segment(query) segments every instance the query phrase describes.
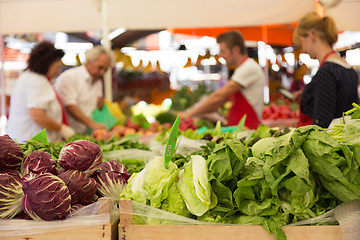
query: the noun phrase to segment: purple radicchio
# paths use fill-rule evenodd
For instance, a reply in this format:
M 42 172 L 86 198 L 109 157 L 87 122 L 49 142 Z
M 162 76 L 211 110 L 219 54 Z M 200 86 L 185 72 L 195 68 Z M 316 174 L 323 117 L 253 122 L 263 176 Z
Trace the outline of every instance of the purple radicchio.
M 97 183 L 93 178 L 89 177 L 83 172 L 76 170 L 66 170 L 58 175 L 59 178 L 63 180 L 65 184 L 68 188 L 71 196 L 71 204 L 80 204 L 85 205 L 91 203 L 91 202 L 95 195 L 97 190 Z
M 31 173 L 23 177 L 23 190 L 24 194 L 23 201 L 23 207 L 26 214 L 30 217 L 35 220 L 44 220 L 48 221 L 53 220 L 63 220 L 66 216 L 70 210 L 71 197 L 68 189 L 64 182 L 58 177 L 50 173 L 46 173 L 36 174 Z
M 58 161 L 61 167 L 67 170 L 78 170 L 84 172 L 89 176 L 96 171 L 99 167 L 102 161 L 102 153 L 100 148 L 98 144 L 92 142 L 87 140 L 79 140 L 72 142 L 68 143 L 62 148 L 60 152 Z
M 23 194 L 21 176 L 20 172 L 15 170 L 9 170 L 0 172 L 0 218 L 13 218 L 23 210 L 22 203 Z
M 115 160 L 107 161 L 102 163 L 100 167 L 97 171 L 94 178 L 98 183 L 98 191 L 101 196 L 107 197 L 113 201 L 118 202 L 120 198 L 121 193 L 125 187 L 130 176 L 127 170 L 124 165 L 120 163 Z
M 73 204 L 75 205 L 71 205 L 70 214 L 74 212 L 83 207 L 85 206 L 81 204 Z
M 36 150 L 26 155 L 22 164 L 21 169 L 22 174 L 25 175 L 31 172 L 36 173 L 43 173 L 48 172 L 54 174 L 56 174 L 57 170 L 56 167 L 56 163 L 48 152 L 40 151 Z
M 17 170 L 20 168 L 22 161 L 23 156 L 23 152 L 19 144 L 18 144 L 12 139 L 7 135 L 3 135 L 5 136 L 0 136 L 0 171 L 8 170 L 13 169 Z

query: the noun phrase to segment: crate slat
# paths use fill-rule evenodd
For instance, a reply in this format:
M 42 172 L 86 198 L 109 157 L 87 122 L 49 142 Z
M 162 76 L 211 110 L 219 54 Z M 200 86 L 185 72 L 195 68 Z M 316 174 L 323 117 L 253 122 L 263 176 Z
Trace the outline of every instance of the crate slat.
M 274 236 L 269 234 L 262 226 L 232 225 L 221 226 L 207 225 L 133 225 L 131 212 L 132 208 L 132 202 L 129 200 L 120 200 L 120 211 L 119 234 L 119 240 L 186 240 L 190 239 L 207 240 L 217 240 L 221 239 L 228 240 L 274 240 Z M 342 232 L 340 226 L 284 226 L 282 228 L 286 235 L 288 240 L 316 240 L 320 239 L 333 240 L 342 240 Z

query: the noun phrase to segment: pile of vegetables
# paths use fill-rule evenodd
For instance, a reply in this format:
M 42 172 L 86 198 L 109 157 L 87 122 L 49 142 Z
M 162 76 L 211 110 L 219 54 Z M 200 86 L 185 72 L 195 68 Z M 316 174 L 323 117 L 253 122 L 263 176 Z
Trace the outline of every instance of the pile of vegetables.
M 286 104 L 285 102 L 273 102 L 265 106 L 263 110 L 262 119 L 270 120 L 281 119 L 287 119 L 298 118 L 298 108 L 299 108 L 297 103 Z
M 24 152 L 19 144 L 14 141 L 7 135 L 0 137 L 0 218 L 13 218 L 19 216 L 25 216 L 26 219 L 43 220 L 63 220 L 73 210 L 96 201 L 98 197 L 103 196 L 119 202 L 120 194 L 130 176 L 125 166 L 116 161 L 107 161 L 103 162 L 101 149 L 99 145 L 93 142 L 86 140 L 79 140 L 67 143 L 61 147 L 60 152 L 53 151 L 52 153 L 32 149 Z M 45 144 L 49 148 L 53 145 Z M 21 146 L 28 146 L 29 143 Z M 56 155 L 55 160 L 52 155 Z
M 359 146 L 338 142 L 325 129 L 312 125 L 295 129 L 276 137 L 265 127 L 260 131 L 253 132 L 247 137 L 241 139 L 230 134 L 225 134 L 215 142 L 211 141 L 192 154 L 183 156 L 175 155 L 167 168 L 164 167 L 164 160 L 161 156 L 153 158 L 141 172 L 133 174 L 121 195 L 122 199 L 129 199 L 183 216 L 198 220 L 220 223 L 262 225 L 267 231 L 274 234 L 275 239 L 281 240 L 286 238 L 281 226 L 322 215 L 342 203 L 360 199 L 360 150 Z M 134 218 L 135 223 L 142 224 L 165 223 L 167 220 L 155 220 L 151 216 L 139 217 Z
M 124 125 L 117 124 L 110 130 L 100 129 L 92 131 L 92 137 L 99 141 L 103 140 L 108 141 L 114 138 L 120 138 L 129 135 L 137 134 L 141 136 L 144 135 L 149 135 L 161 132 L 171 127 L 170 123 L 161 124 L 157 121 L 150 123 L 148 122 L 143 114 L 138 114 L 140 115 L 133 116 L 127 119 Z

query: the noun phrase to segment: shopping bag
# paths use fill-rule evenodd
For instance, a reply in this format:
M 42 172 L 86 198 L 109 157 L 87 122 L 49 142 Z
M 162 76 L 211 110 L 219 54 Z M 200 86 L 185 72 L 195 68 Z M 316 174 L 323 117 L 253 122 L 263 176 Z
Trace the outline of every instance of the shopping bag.
M 110 112 L 107 106 L 108 105 L 104 105 L 102 109 L 96 108 L 92 114 L 92 119 L 97 122 L 105 124 L 108 129 L 112 129 L 113 127 L 116 123 L 117 122 L 115 118 Z
M 117 121 L 121 124 L 125 124 L 126 117 L 122 111 L 119 105 L 120 104 L 116 102 L 112 102 L 106 99 L 105 100 L 105 104 L 107 107 L 109 111 L 113 116 L 116 120 Z

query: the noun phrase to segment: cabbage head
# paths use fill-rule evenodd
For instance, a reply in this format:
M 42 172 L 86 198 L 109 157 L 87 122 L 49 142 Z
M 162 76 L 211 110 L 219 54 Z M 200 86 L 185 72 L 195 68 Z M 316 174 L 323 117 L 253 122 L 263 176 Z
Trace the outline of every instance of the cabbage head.
M 44 220 L 48 221 L 53 220 L 61 220 L 65 219 L 71 208 L 71 196 L 68 188 L 62 180 L 58 177 L 50 173 L 35 174 L 31 173 L 30 176 L 24 176 L 23 181 L 23 186 L 22 188 L 24 193 L 23 202 L 23 207 L 26 214 L 34 220 Z
M 100 195 L 108 198 L 118 203 L 121 194 L 127 184 L 127 180 L 130 176 L 127 171 L 125 166 L 119 162 L 115 160 L 110 160 L 112 161 L 107 161 L 102 163 L 96 173 L 94 178 L 98 184 L 98 191 Z
M 177 177 L 179 172 L 177 165 L 170 161 L 167 169 L 165 168 L 164 163 L 164 157 L 156 156 L 149 161 L 146 166 L 145 171 L 143 187 L 146 194 L 146 198 L 150 201 L 150 206 L 160 208 L 162 201 L 167 198 L 169 193 L 169 189 Z
M 0 172 L 0 218 L 13 218 L 23 210 L 22 204 L 22 200 L 23 196 L 21 176 L 20 172 L 13 170 L 8 170 Z
M 177 188 L 180 194 L 184 200 L 189 212 L 197 216 L 201 216 L 209 210 L 211 203 L 211 199 L 212 191 L 211 186 L 209 182 L 209 175 L 207 166 L 206 161 L 202 156 L 196 155 L 192 155 L 191 159 L 188 163 L 184 164 L 184 169 L 181 170 L 179 174 L 179 179 L 177 182 Z
M 20 146 L 12 139 L 7 135 L 3 135 L 5 136 L 0 136 L 0 171 L 11 170 L 11 169 L 18 170 L 20 167 L 22 162 L 23 156 L 23 152 Z
M 21 169 L 22 174 L 25 175 L 31 172 L 36 173 L 43 173 L 48 172 L 54 174 L 56 174 L 57 170 L 56 167 L 56 163 L 48 152 L 40 151 L 36 150 L 26 155 L 22 164 Z
M 93 174 L 99 167 L 102 162 L 102 153 L 100 148 L 98 144 L 92 142 L 87 140 L 79 140 L 72 142 L 68 143 L 62 148 L 60 152 L 58 161 L 61 167 L 67 170 L 77 170 L 85 172 L 89 176 Z
M 80 204 L 85 205 L 91 203 L 96 193 L 98 187 L 97 183 L 94 178 L 89 177 L 83 172 L 76 170 L 67 170 L 58 175 L 58 177 L 62 180 L 63 180 L 65 184 L 68 188 L 71 196 L 71 204 Z
M 126 199 L 145 204 L 147 204 L 146 194 L 143 187 L 145 173 L 145 169 L 144 169 L 138 173 L 136 173 L 132 174 L 130 178 L 128 179 L 128 183 L 125 188 L 120 195 L 120 199 Z

